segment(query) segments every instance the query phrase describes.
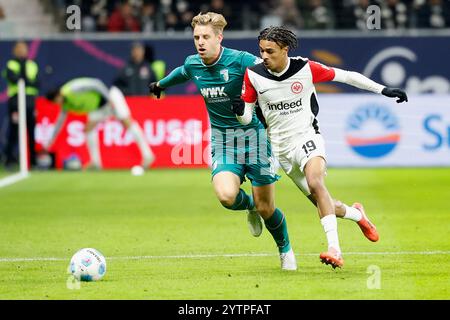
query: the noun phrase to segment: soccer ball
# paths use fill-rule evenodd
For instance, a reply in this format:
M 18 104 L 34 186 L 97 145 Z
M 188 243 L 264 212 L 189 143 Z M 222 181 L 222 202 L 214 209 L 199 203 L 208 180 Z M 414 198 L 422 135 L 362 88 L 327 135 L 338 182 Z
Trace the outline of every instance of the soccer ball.
M 98 250 L 91 248 L 83 248 L 74 254 L 70 261 L 69 270 L 72 275 L 79 281 L 97 281 L 103 278 L 106 272 L 106 262 L 105 258 Z
M 144 173 L 144 168 L 142 166 L 136 165 L 131 168 L 131 172 L 133 176 L 142 176 Z

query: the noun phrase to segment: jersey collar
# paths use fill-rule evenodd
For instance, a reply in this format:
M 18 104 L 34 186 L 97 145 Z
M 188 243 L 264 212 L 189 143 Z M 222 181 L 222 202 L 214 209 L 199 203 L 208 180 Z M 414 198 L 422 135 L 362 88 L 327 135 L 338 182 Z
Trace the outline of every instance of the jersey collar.
M 290 66 L 290 59 L 288 56 L 288 61 L 286 67 L 280 72 L 279 73 L 271 71 L 272 70 L 267 69 L 268 72 L 273 75 L 277 77 L 279 77 L 286 73 Z

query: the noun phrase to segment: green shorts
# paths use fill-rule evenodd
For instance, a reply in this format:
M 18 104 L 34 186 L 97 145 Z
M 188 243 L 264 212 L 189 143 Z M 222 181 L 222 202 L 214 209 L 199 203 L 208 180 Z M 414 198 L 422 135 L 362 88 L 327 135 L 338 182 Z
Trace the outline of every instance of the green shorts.
M 252 186 L 260 186 L 272 184 L 278 180 L 280 176 L 276 174 L 270 144 L 267 140 L 265 130 L 246 130 L 244 135 L 238 135 L 232 138 L 228 138 L 212 139 L 211 147 L 212 155 L 212 178 L 218 173 L 224 171 L 232 172 L 238 176 L 243 184 L 246 176 L 251 181 Z M 240 143 L 237 141 L 244 136 Z
M 216 174 L 220 172 L 225 171 L 231 172 L 235 174 L 240 178 L 241 184 L 246 181 L 245 176 L 251 181 L 252 186 L 262 186 L 271 184 L 279 180 L 280 176 L 271 172 L 271 169 L 262 166 L 257 164 L 250 165 L 230 164 L 217 164 L 214 168 L 214 164 L 213 162 L 212 178 Z

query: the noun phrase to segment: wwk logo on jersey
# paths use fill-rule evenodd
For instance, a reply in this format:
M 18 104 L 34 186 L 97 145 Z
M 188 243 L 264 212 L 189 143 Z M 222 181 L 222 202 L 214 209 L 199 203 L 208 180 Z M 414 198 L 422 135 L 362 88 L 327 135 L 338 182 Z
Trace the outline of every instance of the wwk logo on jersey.
M 225 92 L 224 91 L 225 87 L 221 86 L 223 87 L 202 88 L 200 89 L 201 93 L 202 94 L 204 98 L 211 98 L 222 97 L 227 96 Z

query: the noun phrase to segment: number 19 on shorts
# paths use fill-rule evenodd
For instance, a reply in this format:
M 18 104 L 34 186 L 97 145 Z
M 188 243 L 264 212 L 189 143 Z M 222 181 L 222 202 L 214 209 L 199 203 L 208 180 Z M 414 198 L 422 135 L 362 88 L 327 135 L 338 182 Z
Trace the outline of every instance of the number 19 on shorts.
M 306 155 L 307 155 L 313 151 L 317 149 L 316 145 L 313 140 L 310 140 L 303 144 L 302 148 L 304 151 Z

